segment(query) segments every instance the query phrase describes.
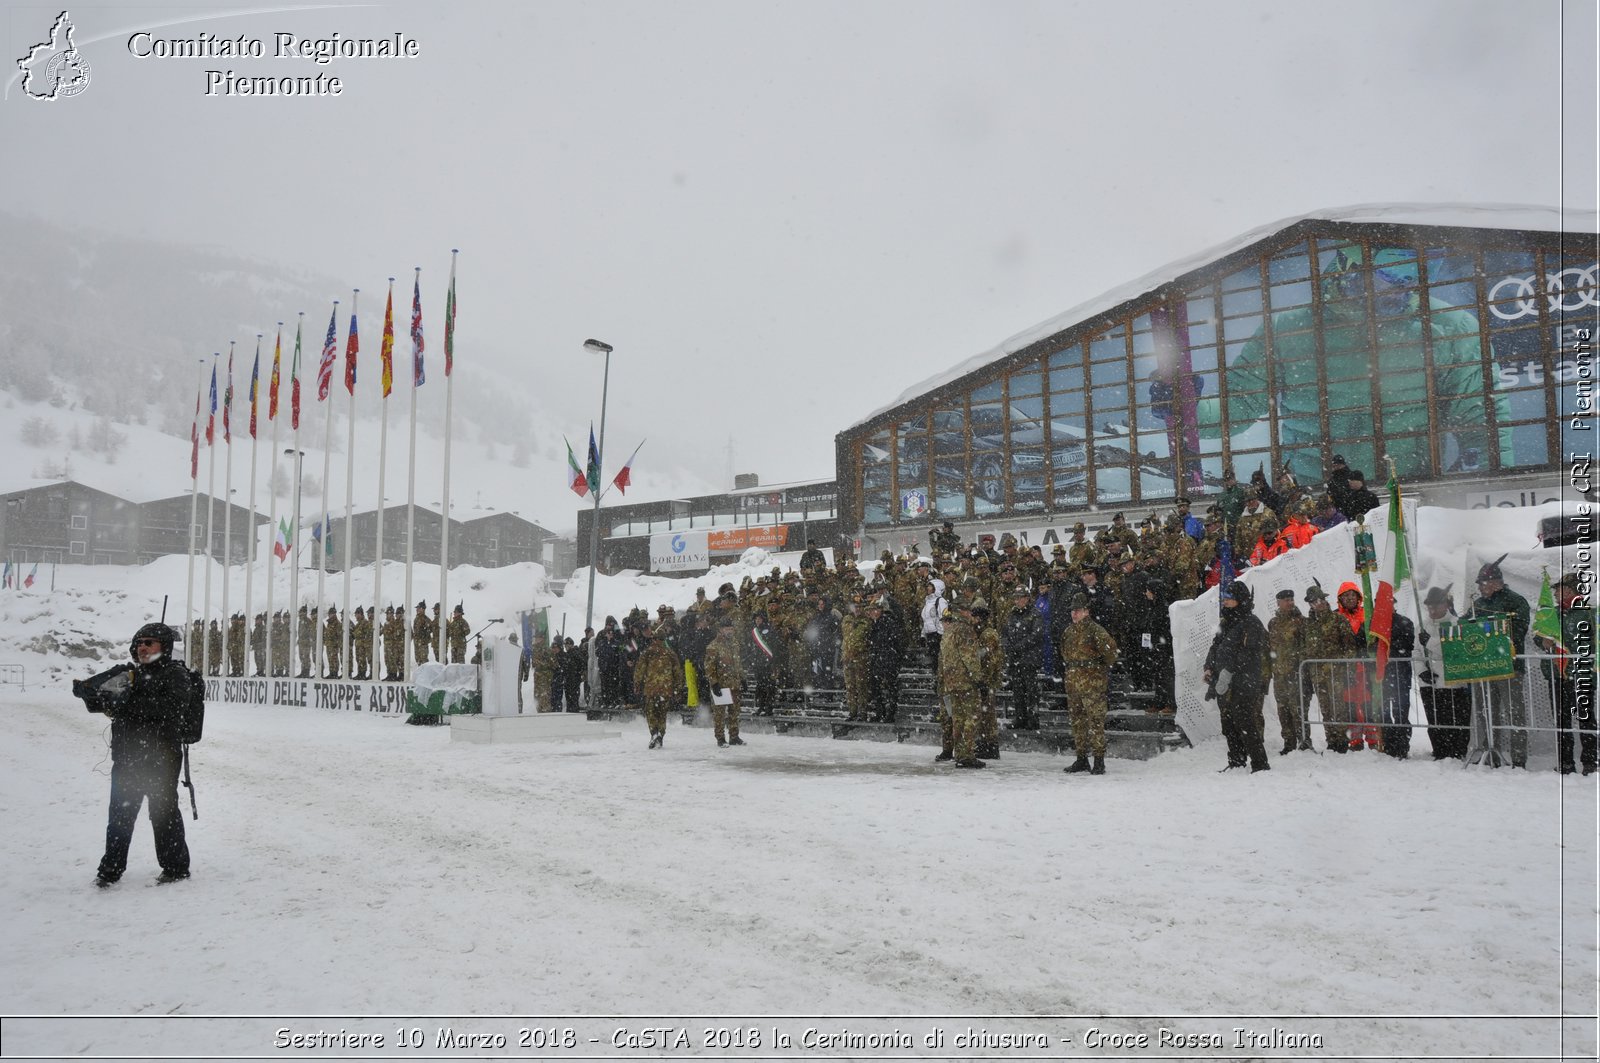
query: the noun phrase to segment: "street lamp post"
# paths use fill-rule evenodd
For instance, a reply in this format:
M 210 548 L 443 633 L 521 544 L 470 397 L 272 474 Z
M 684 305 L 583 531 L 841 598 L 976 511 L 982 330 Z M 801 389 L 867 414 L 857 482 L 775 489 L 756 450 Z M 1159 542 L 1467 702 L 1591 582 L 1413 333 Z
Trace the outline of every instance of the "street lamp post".
M 598 482 L 592 485 L 592 514 L 590 544 L 590 574 L 588 586 L 585 625 L 585 632 L 593 630 L 593 622 L 595 587 L 598 574 L 598 514 L 601 489 Z M 591 337 L 582 344 L 586 351 L 602 354 L 604 358 L 602 401 L 598 447 L 599 455 L 603 456 L 605 441 L 606 407 L 608 394 L 609 359 L 614 347 Z M 589 642 L 587 673 L 591 704 L 595 703 L 598 686 L 596 639 L 591 636 Z

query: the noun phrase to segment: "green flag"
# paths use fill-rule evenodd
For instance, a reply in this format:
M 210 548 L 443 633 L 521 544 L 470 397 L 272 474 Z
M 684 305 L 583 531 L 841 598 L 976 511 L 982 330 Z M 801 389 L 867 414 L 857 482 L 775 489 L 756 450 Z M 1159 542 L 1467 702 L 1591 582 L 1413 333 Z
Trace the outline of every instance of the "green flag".
M 1531 633 L 1563 646 L 1560 614 L 1556 604 L 1547 568 L 1542 573 L 1542 583 L 1537 606 L 1531 627 Z

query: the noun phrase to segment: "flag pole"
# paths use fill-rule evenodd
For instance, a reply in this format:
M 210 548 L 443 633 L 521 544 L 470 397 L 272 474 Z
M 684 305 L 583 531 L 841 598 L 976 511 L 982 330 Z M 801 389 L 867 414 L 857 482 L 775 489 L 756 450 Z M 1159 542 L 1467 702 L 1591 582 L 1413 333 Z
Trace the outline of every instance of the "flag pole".
M 350 613 L 353 510 L 353 459 L 355 435 L 354 389 L 356 368 L 355 361 L 359 347 L 357 318 L 359 289 L 353 289 L 349 336 L 346 354 L 346 382 L 349 396 L 347 440 L 347 483 L 345 521 L 343 528 L 344 547 L 343 560 L 344 571 L 342 612 L 343 618 L 343 660 L 347 676 L 354 678 L 358 671 L 351 656 L 353 641 L 352 622 Z
M 253 620 L 253 575 L 257 549 L 258 527 L 255 523 L 258 446 L 256 422 L 257 387 L 259 379 L 260 344 L 263 334 L 257 333 L 257 346 L 251 380 L 250 397 L 250 420 L 251 446 L 249 499 L 250 513 L 249 524 L 250 528 L 246 550 L 245 623 L 246 635 L 246 664 L 244 675 L 249 676 L 249 666 Z
M 319 401 L 325 402 L 324 464 L 320 500 L 324 514 L 321 520 L 322 535 L 317 547 L 317 587 L 316 596 L 318 615 L 313 651 L 317 677 L 327 676 L 328 670 L 323 650 L 324 642 L 323 636 L 327 626 L 325 591 L 326 561 L 331 530 L 329 526 L 329 478 L 331 470 L 331 424 L 333 404 L 331 393 L 326 396 L 322 394 L 323 365 L 319 364 L 318 383 Z M 330 324 L 330 334 L 335 334 L 338 300 L 334 300 Z M 329 387 L 331 392 L 331 366 L 326 371 L 330 374 Z M 327 343 L 325 340 L 324 362 L 326 358 Z
M 202 648 L 201 659 L 203 675 L 210 676 L 209 639 L 212 569 L 214 558 L 214 490 L 215 456 L 214 434 L 216 383 L 216 358 L 220 358 L 220 352 L 213 352 L 211 402 L 208 424 L 207 438 L 208 452 L 208 511 L 206 525 L 205 566 L 204 570 L 201 639 Z
M 231 448 L 231 403 L 233 391 L 232 368 L 235 344 L 230 340 L 230 350 L 224 394 L 223 411 L 225 449 L 224 567 L 222 582 L 221 622 L 223 627 L 224 649 L 224 658 L 219 673 L 227 676 L 227 643 L 231 633 L 231 615 L 229 611 L 231 576 L 231 477 L 232 471 Z
M 376 547 L 374 567 L 373 611 L 372 622 L 376 636 L 383 636 L 375 618 L 382 606 L 382 578 L 385 558 L 384 549 L 384 522 L 386 498 L 387 405 L 392 382 L 392 357 L 393 335 L 392 312 L 392 290 L 394 278 L 390 277 L 385 319 L 380 349 L 380 386 L 381 398 L 380 463 L 377 494 Z M 373 644 L 379 644 L 376 637 Z
M 404 676 L 409 679 L 413 669 L 413 655 L 410 613 L 413 582 L 415 523 L 416 422 L 418 381 L 417 366 L 422 353 L 418 341 L 420 323 L 417 319 L 417 294 L 420 289 L 420 267 L 415 267 L 414 309 L 412 326 L 413 352 L 410 427 L 405 574 L 405 591 L 401 614 L 405 619 L 405 641 Z
M 272 374 L 269 380 L 268 412 L 272 425 L 272 440 L 269 464 L 269 532 L 273 546 L 265 560 L 264 575 L 267 589 L 265 610 L 266 616 L 266 645 L 267 673 L 270 678 L 274 673 L 273 638 L 275 616 L 273 610 L 273 594 L 275 579 L 276 542 L 278 530 L 278 522 L 276 506 L 276 459 L 278 455 L 278 421 L 276 408 L 281 352 L 282 321 L 279 321 Z
M 193 627 L 193 607 L 195 540 L 195 528 L 197 520 L 198 488 L 198 417 L 201 397 L 204 387 L 204 360 L 199 359 L 200 369 L 194 421 L 192 428 L 191 493 L 191 505 L 188 542 L 188 564 L 185 621 L 182 633 L 185 645 L 185 660 L 189 665 L 194 663 L 193 648 L 188 643 Z
M 303 454 L 299 445 L 299 390 L 298 371 L 302 340 L 304 311 L 300 311 L 291 371 L 291 407 L 292 445 L 295 456 L 294 482 L 292 486 L 292 529 L 289 546 L 291 568 L 289 613 L 290 629 L 288 650 L 291 664 L 290 674 L 297 674 L 294 669 L 299 633 L 298 595 L 299 591 L 299 536 L 301 524 L 301 482 L 303 474 Z
M 452 249 L 452 264 L 447 298 L 444 349 L 445 356 L 446 402 L 444 429 L 442 519 L 440 549 L 440 622 L 436 633 L 438 661 L 447 662 L 445 631 L 451 612 L 448 591 L 449 562 L 448 557 L 451 498 L 450 491 L 453 378 L 452 372 L 455 307 L 455 278 L 457 249 Z

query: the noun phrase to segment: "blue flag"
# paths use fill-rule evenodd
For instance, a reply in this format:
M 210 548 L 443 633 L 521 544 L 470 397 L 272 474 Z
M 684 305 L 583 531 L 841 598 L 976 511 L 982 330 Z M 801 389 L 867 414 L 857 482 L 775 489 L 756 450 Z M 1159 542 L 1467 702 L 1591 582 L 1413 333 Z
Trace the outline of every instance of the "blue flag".
M 1225 595 L 1228 586 L 1236 580 L 1237 576 L 1232 557 L 1231 544 L 1224 538 L 1218 545 L 1218 553 L 1221 564 L 1218 586 L 1219 590 L 1219 615 L 1222 610 L 1222 599 Z
M 590 491 L 597 493 L 599 489 L 601 470 L 601 456 L 597 447 L 592 423 L 591 428 L 586 475 Z

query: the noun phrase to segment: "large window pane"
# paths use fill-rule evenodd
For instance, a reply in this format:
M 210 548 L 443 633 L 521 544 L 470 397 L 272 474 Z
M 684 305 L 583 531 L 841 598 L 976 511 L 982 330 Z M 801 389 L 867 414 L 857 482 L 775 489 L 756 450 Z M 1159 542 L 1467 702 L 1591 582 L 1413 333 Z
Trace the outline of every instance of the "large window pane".
M 1014 448 L 1010 454 L 1010 464 L 1013 508 L 1019 512 L 1044 509 L 1046 483 L 1045 472 L 1048 457 L 1043 447 L 1033 448 Z
M 989 400 L 997 400 L 1002 397 L 1003 379 L 998 379 L 974 389 L 970 396 L 973 403 Z
M 1010 393 L 1013 399 L 1019 396 L 1036 395 L 1042 392 L 1043 377 L 1039 370 L 1027 371 L 1013 374 L 1010 379 Z
M 1093 364 L 1091 368 L 1091 380 L 1094 385 L 1101 385 L 1119 383 L 1126 380 L 1127 367 L 1125 361 L 1112 361 Z
M 1309 256 L 1302 247 L 1297 251 L 1285 253 L 1271 259 L 1268 265 L 1268 279 L 1270 284 L 1277 285 L 1282 283 L 1309 279 L 1310 273 Z
M 933 411 L 933 452 L 936 459 L 952 455 L 964 455 L 966 449 L 965 430 L 965 415 L 963 409 L 944 409 Z
M 1090 357 L 1092 361 L 1102 361 L 1112 359 L 1126 358 L 1126 342 L 1124 328 L 1118 327 L 1110 332 L 1090 342 Z
M 1501 430 L 1502 446 L 1501 462 L 1504 467 L 1530 467 L 1548 464 L 1550 460 L 1548 444 L 1547 426 L 1543 421 L 1535 424 L 1519 425 Z M 1510 435 L 1510 448 L 1506 446 L 1505 439 Z

